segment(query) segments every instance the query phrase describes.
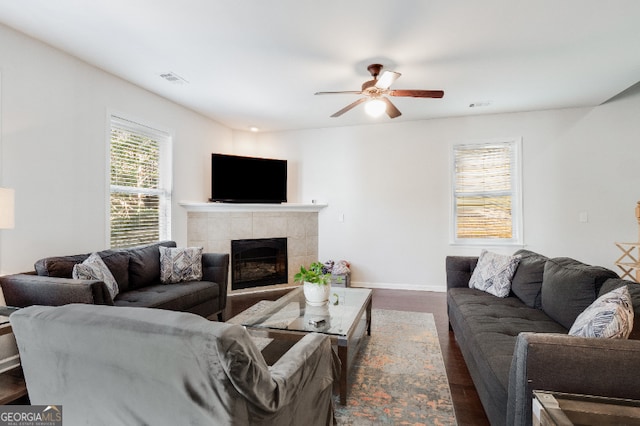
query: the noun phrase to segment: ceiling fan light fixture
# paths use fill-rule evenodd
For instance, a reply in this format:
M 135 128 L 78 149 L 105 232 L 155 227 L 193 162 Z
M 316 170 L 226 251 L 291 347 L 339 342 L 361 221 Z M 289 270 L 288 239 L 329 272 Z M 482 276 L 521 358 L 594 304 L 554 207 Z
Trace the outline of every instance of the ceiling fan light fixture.
M 331 115 L 332 118 L 339 117 L 359 105 L 364 103 L 365 112 L 372 117 L 378 117 L 386 112 L 390 119 L 396 118 L 403 115 L 387 96 L 394 97 L 435 98 L 442 98 L 445 92 L 441 90 L 392 90 L 388 88 L 401 74 L 394 71 L 386 71 L 378 78 L 383 65 L 379 64 L 372 64 L 367 68 L 372 75 L 373 79 L 363 83 L 361 91 L 350 91 L 316 92 L 315 95 L 334 94 L 350 94 L 365 95 Z
M 386 110 L 386 103 L 380 99 L 371 99 L 365 103 L 365 112 L 372 117 L 378 117 L 382 115 Z

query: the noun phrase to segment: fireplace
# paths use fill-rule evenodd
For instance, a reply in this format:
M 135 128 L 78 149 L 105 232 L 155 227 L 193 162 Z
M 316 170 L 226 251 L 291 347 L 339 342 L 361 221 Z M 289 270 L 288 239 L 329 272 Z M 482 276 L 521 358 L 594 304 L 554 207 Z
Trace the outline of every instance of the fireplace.
M 265 238 L 261 239 L 231 240 L 231 278 L 232 290 L 236 290 L 269 285 L 287 283 L 288 279 L 287 244 L 287 238 Z

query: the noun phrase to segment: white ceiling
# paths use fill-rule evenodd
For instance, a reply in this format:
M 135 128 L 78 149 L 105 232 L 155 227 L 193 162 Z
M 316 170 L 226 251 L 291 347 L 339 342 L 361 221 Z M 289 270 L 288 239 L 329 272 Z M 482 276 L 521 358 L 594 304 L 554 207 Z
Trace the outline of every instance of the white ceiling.
M 190 108 L 232 128 L 245 130 L 254 125 L 264 131 L 339 126 L 391 121 L 388 117 L 368 118 L 360 105 L 337 119 L 328 116 L 357 99 L 357 95 L 313 96 L 316 91 L 357 90 L 370 77 L 365 67 L 375 61 L 403 74 L 391 87 L 397 89 L 444 89 L 444 99 L 391 98 L 404 115 L 392 121 L 418 120 L 438 117 L 598 105 L 640 81 L 640 1 L 636 0 L 348 0 L 54 0 L 0 0 L 0 22 L 43 41 L 140 86 Z M 188 84 L 171 84 L 158 76 L 171 71 L 188 80 Z M 490 102 L 489 106 L 470 109 L 469 104 Z

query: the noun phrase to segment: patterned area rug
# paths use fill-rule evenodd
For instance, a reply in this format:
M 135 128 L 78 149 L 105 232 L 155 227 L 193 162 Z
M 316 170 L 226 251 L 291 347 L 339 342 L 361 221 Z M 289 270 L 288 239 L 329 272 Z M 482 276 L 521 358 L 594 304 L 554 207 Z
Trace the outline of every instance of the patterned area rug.
M 457 425 L 449 387 L 434 320 L 433 314 L 399 311 L 372 309 L 372 335 L 365 337 L 353 362 L 350 372 L 347 406 L 339 405 L 339 397 L 335 394 L 336 421 L 338 425 L 351 425 L 356 426 L 389 424 L 394 425 Z M 260 311 L 272 302 L 262 301 L 228 321 L 234 323 L 241 323 L 244 316 Z M 270 346 L 274 344 L 271 339 L 255 338 L 256 343 L 266 357 Z
M 434 321 L 432 314 L 374 309 L 372 313 L 372 335 L 364 340 L 350 372 L 347 406 L 342 406 L 336 401 L 336 418 L 339 425 L 456 425 L 456 421 L 449 386 Z

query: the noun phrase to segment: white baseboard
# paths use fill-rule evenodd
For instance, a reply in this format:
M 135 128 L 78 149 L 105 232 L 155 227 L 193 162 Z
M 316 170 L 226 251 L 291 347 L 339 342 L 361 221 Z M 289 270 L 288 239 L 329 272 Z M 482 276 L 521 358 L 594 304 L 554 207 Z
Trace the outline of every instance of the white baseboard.
M 402 283 L 390 283 L 368 282 L 360 282 L 350 281 L 350 287 L 357 288 L 383 289 L 402 290 L 424 291 L 435 292 L 446 292 L 446 285 L 426 285 Z M 300 284 L 295 283 L 291 284 L 284 284 L 265 286 L 229 291 L 227 296 L 232 296 L 244 294 L 250 294 L 297 287 Z
M 442 292 L 446 292 L 446 285 L 428 285 L 401 283 L 356 282 L 351 281 L 351 287 L 378 289 L 410 290 L 419 291 Z

